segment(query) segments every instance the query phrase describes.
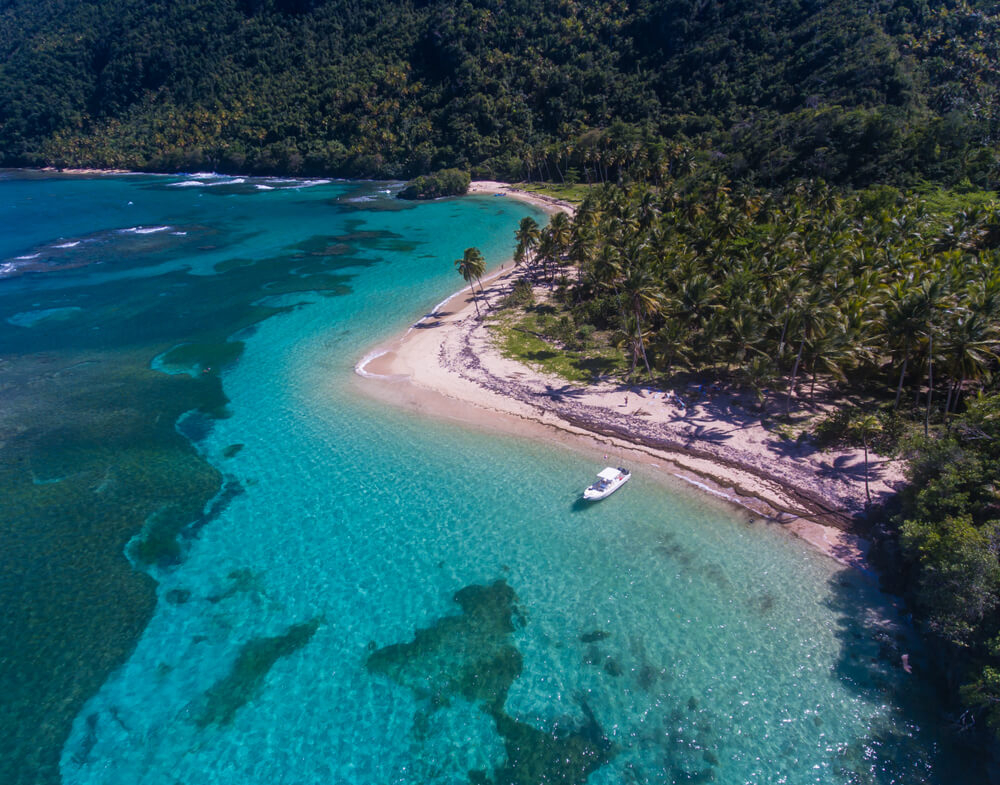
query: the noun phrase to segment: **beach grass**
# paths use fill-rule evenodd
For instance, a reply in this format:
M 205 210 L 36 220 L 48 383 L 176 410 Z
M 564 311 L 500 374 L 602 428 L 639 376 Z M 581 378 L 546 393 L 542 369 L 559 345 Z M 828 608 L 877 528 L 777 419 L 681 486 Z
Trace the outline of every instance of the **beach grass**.
M 610 345 L 599 332 L 582 336 L 564 323 L 550 306 L 533 307 L 524 312 L 506 313 L 494 318 L 491 328 L 502 356 L 516 360 L 536 370 L 576 383 L 589 383 L 608 375 L 623 375 L 626 369 L 620 352 Z
M 581 204 L 593 186 L 578 183 L 574 184 L 535 183 L 524 182 L 513 185 L 516 189 L 531 193 L 554 198 L 576 205 Z

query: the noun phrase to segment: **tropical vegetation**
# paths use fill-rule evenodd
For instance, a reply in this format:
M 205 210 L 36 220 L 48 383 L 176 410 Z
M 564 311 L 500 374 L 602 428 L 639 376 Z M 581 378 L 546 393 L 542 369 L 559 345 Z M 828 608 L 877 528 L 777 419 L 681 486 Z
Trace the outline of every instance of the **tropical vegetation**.
M 883 186 L 848 193 L 819 182 L 803 182 L 786 192 L 760 190 L 746 184 L 735 185 L 714 174 L 665 187 L 598 188 L 585 200 L 573 219 L 558 213 L 543 230 L 527 217 L 518 229 L 516 259 L 541 281 L 560 290 L 574 323 L 611 331 L 626 350 L 629 377 L 682 370 L 715 375 L 749 387 L 786 390 L 781 408 L 786 414 L 793 397 L 815 400 L 817 384 L 891 392 L 892 408 L 920 406 L 926 427 L 956 412 L 964 399 L 990 386 L 1000 344 L 1000 203 L 972 195 L 941 205 L 934 194 L 924 196 Z
M 996 143 L 1000 129 L 1000 13 L 988 0 L 887 0 L 805 3 L 776 0 L 600 0 L 421 0 L 191 0 L 182 4 L 163 0 L 9 0 L 0 6 L 0 164 L 104 167 L 408 178 L 451 166 L 479 177 L 571 183 L 614 183 L 631 178 L 658 182 L 684 175 L 694 166 L 773 187 L 802 176 L 858 186 L 887 181 L 913 185 L 922 180 L 993 188 L 1000 178 Z
M 470 184 L 470 174 L 457 169 L 446 169 L 426 175 L 421 175 L 408 182 L 404 188 L 397 194 L 399 198 L 412 200 L 421 199 L 429 199 L 466 194 Z

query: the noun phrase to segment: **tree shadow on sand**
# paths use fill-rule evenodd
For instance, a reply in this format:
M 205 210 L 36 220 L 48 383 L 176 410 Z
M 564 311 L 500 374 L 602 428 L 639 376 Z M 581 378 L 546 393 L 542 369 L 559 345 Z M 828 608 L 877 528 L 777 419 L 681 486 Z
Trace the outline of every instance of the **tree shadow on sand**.
M 850 455 L 841 455 L 834 459 L 832 464 L 820 463 L 816 466 L 817 475 L 826 478 L 845 478 L 864 483 L 866 473 L 864 460 Z M 874 461 L 870 461 L 868 467 L 868 476 L 870 481 L 876 481 L 884 474 L 882 467 Z
M 420 321 L 411 326 L 415 329 L 427 329 L 441 326 L 446 318 L 452 316 L 454 312 L 444 311 L 435 311 L 425 315 Z
M 722 444 L 732 438 L 729 432 L 718 426 L 709 427 L 698 425 L 694 429 L 688 436 L 685 443 L 689 446 L 699 442 L 710 442 L 718 444 Z
M 587 390 L 573 385 L 568 384 L 557 387 L 546 384 L 543 392 L 536 393 L 537 396 L 548 398 L 555 401 L 563 401 L 567 399 L 580 398 L 587 394 Z M 534 354 L 545 354 L 543 351 Z

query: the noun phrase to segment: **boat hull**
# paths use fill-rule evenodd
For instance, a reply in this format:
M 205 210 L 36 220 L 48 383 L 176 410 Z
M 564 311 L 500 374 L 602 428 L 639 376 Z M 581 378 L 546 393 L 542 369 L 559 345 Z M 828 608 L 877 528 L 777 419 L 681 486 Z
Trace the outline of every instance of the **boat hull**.
M 606 498 L 623 486 L 631 477 L 631 473 L 619 473 L 614 479 L 608 480 L 601 480 L 586 489 L 583 494 L 584 501 L 598 501 Z

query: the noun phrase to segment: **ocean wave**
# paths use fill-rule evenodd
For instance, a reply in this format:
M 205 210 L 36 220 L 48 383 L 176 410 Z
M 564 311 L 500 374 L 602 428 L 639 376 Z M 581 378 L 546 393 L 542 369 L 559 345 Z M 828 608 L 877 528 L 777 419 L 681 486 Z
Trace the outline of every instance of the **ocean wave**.
M 231 185 L 238 185 L 246 182 L 246 178 L 230 178 L 218 175 L 192 175 L 190 179 L 170 184 L 170 187 L 213 187 Z
M 374 360 L 388 353 L 387 349 L 380 349 L 368 353 L 359 361 L 355 367 L 355 372 L 360 376 L 368 378 L 386 378 L 384 375 L 372 373 L 366 370 L 367 365 Z
M 300 179 L 275 179 L 270 182 L 281 184 L 284 188 L 291 189 L 301 189 L 329 184 L 333 181 L 328 179 L 298 180 Z
M 42 255 L 39 253 L 32 254 L 15 257 L 15 261 L 28 261 L 39 258 Z
M 276 187 L 268 185 L 262 184 L 255 184 L 255 188 L 262 191 L 274 190 Z
M 146 235 L 167 231 L 172 228 L 169 226 L 156 226 L 148 227 L 139 226 L 116 230 L 118 234 L 123 234 Z
M 72 241 L 52 246 L 57 249 L 67 249 L 75 247 L 80 245 L 81 241 L 77 240 L 78 241 Z
M 6 263 L 0 263 L 0 277 L 7 275 L 16 271 L 18 266 L 10 261 Z
M 295 187 L 304 188 L 323 185 L 329 184 L 333 181 L 329 179 L 317 179 L 315 180 L 308 180 L 301 183 Z

